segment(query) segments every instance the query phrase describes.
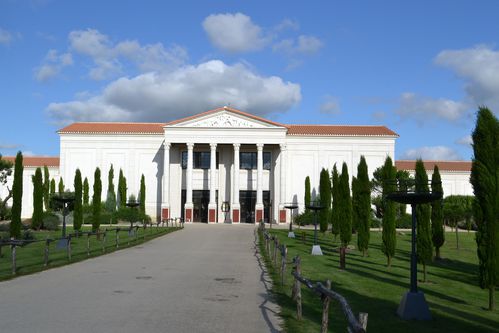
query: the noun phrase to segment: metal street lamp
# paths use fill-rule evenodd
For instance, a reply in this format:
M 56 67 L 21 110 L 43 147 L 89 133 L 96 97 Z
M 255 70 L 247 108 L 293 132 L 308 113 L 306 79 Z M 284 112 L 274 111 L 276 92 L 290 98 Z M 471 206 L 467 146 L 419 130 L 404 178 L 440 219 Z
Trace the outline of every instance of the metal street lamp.
M 293 210 L 298 208 L 298 205 L 295 203 L 288 203 L 290 204 L 285 204 L 284 208 L 289 209 L 290 211 L 290 223 L 288 235 L 289 238 L 295 238 L 295 235 L 293 231 Z
M 322 206 L 320 201 L 316 200 L 317 201 L 311 201 L 309 205 L 310 206 L 305 207 L 313 211 L 314 211 L 314 244 L 312 248 L 312 255 L 323 255 L 320 245 L 317 244 L 317 213 L 325 207 L 323 206 Z
M 68 208 L 68 203 L 74 202 L 75 201 L 74 192 L 64 192 L 53 196 L 53 200 L 62 203 L 63 207 L 63 223 L 62 234 L 62 238 L 66 238 L 66 217 L 69 213 Z
M 139 206 L 140 204 L 139 202 L 135 201 L 128 201 L 127 203 L 126 201 L 126 206 L 131 208 L 133 209 Z M 130 221 L 131 225 L 131 228 L 133 228 L 133 225 L 134 221 Z

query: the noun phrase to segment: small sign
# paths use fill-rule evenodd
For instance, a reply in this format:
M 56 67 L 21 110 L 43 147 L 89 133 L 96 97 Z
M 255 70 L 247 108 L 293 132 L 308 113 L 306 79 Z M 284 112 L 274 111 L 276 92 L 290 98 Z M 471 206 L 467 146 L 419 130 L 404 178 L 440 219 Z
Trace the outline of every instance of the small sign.
M 67 248 L 68 243 L 67 239 L 61 239 L 57 241 L 56 245 L 56 249 L 61 250 L 66 250 Z
M 135 236 L 135 229 L 129 229 L 128 234 L 129 237 Z

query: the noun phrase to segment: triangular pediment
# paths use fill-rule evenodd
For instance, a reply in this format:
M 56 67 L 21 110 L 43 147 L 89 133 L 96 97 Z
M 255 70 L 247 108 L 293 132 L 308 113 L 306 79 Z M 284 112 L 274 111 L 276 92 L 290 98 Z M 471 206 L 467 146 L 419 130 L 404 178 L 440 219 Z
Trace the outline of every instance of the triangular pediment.
M 280 124 L 269 121 L 265 119 L 248 114 L 238 110 L 225 107 L 182 119 L 166 124 L 166 127 L 203 128 L 266 128 L 285 127 Z

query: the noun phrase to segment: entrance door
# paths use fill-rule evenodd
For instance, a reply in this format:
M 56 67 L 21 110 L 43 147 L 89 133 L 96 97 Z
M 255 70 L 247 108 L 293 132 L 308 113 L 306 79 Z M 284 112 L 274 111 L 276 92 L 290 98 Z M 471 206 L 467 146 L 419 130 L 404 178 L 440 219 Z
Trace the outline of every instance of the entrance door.
M 255 223 L 255 215 L 256 195 L 256 191 L 240 191 L 240 205 L 241 223 Z M 270 191 L 263 191 L 264 216 L 264 221 L 268 223 L 269 213 Z
M 193 190 L 192 194 L 193 204 L 193 222 L 201 222 L 208 223 L 208 208 L 210 197 L 210 190 Z M 182 190 L 182 219 L 184 216 L 185 210 L 186 194 L 186 190 Z M 216 202 L 218 202 L 218 191 L 216 191 Z

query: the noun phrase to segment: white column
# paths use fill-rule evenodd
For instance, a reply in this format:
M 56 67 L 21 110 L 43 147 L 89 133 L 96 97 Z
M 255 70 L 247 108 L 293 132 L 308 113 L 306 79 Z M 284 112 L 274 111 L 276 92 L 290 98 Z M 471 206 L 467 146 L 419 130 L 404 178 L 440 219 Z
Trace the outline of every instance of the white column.
M 170 216 L 169 188 L 170 186 L 170 148 L 171 144 L 165 140 L 164 145 L 163 177 L 162 180 L 162 219 L 164 220 L 169 218 Z
M 257 144 L 257 191 L 256 204 L 259 205 L 263 205 L 263 148 L 264 144 Z
M 231 218 L 232 222 L 240 222 L 240 210 L 239 191 L 240 161 L 239 157 L 240 149 L 240 143 L 233 143 L 234 151 L 234 159 L 233 170 L 232 193 L 232 200 L 231 207 L 232 213 Z
M 184 216 L 186 221 L 192 222 L 192 217 L 193 219 L 192 212 L 193 205 L 192 196 L 192 185 L 193 163 L 193 153 L 194 143 L 186 143 L 188 151 L 187 158 L 186 181 L 186 193 L 185 214 Z
M 280 164 L 280 188 L 279 203 L 280 201 L 279 208 L 279 213 L 278 222 L 286 222 L 287 218 L 286 219 L 286 214 L 285 203 L 287 202 L 286 197 L 286 166 L 287 152 L 287 148 L 285 144 L 280 144 L 280 154 L 279 158 Z M 284 221 L 282 221 L 282 215 L 284 215 Z
M 217 143 L 211 143 L 210 146 L 211 149 L 210 154 L 210 200 L 208 208 L 208 223 L 216 223 L 216 211 L 217 207 L 216 200 L 216 154 Z

